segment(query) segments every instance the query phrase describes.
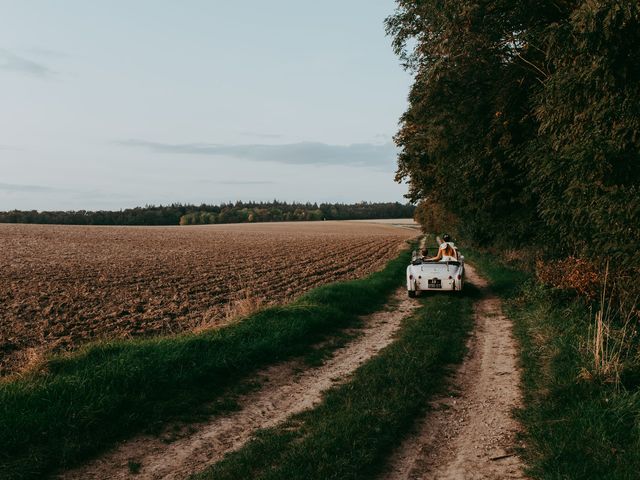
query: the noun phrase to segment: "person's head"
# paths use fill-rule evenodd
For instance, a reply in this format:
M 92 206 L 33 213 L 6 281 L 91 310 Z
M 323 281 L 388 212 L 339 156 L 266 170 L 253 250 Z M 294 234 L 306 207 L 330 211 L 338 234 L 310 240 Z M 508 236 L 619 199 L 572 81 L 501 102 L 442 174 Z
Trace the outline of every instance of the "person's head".
M 451 241 L 451 237 L 447 234 L 443 234 L 442 238 L 444 242 L 449 242 Z

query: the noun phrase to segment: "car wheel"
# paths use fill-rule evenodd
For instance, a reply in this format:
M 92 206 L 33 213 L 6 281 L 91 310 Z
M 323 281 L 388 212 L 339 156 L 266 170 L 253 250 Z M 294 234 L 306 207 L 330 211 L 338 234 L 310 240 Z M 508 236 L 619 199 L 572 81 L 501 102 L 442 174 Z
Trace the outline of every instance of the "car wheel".
M 410 290 L 408 290 L 408 294 L 409 298 L 415 298 L 416 296 L 416 291 Z

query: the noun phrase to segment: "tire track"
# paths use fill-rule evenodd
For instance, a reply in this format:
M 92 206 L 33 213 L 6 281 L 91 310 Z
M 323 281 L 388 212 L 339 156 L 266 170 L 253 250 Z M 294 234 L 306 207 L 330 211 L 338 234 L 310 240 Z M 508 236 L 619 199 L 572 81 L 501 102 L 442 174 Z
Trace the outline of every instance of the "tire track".
M 406 298 L 406 290 L 404 286 L 397 290 L 392 299 L 383 309 L 364 318 L 363 327 L 359 330 L 361 334 L 346 346 L 334 352 L 334 356 L 318 368 L 308 368 L 299 373 L 300 362 L 289 362 L 271 367 L 261 372 L 257 377 L 266 382 L 262 388 L 239 399 L 240 409 L 230 414 L 213 418 L 210 422 L 191 426 L 197 430 L 167 445 L 158 437 L 146 436 L 127 441 L 101 457 L 80 468 L 61 474 L 58 478 L 69 479 L 121 479 L 131 477 L 128 465 L 130 461 L 141 465 L 135 479 L 182 479 L 222 459 L 225 454 L 238 449 L 259 429 L 275 426 L 295 414 L 314 407 L 321 400 L 323 391 L 343 381 L 361 365 L 391 343 L 403 320 L 419 305 Z
M 385 479 L 394 480 L 416 479 L 447 480 L 462 479 L 469 480 L 492 479 L 525 479 L 522 463 L 516 452 L 516 436 L 519 426 L 511 412 L 521 405 L 520 372 L 517 362 L 518 352 L 512 333 L 512 324 L 502 313 L 500 300 L 489 291 L 487 282 L 475 272 L 473 267 L 466 265 L 465 272 L 471 282 L 482 290 L 484 295 L 475 305 L 475 329 L 468 343 L 469 351 L 463 363 L 458 369 L 452 381 L 452 393 L 431 402 L 432 410 L 418 427 L 417 432 L 409 437 L 399 448 L 392 458 Z

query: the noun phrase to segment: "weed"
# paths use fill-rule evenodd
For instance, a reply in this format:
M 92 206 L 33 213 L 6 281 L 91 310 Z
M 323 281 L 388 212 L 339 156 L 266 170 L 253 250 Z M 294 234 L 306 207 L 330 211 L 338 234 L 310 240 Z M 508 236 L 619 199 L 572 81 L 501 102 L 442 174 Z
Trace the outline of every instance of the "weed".
M 128 469 L 131 474 L 137 474 L 140 472 L 142 465 L 141 463 L 134 460 L 129 460 L 128 463 Z
M 593 359 L 591 370 L 584 368 L 580 378 L 591 378 L 596 377 L 605 382 L 612 383 L 618 388 L 622 374 L 631 354 L 637 347 L 637 330 L 635 326 L 636 313 L 635 304 L 631 307 L 624 301 L 623 297 L 611 291 L 607 291 L 609 275 L 609 266 L 607 263 L 598 309 L 595 314 L 595 319 L 593 327 L 590 326 L 590 334 L 586 346 L 587 356 Z M 613 305 L 617 303 L 617 308 Z
M 264 306 L 264 299 L 253 294 L 250 289 L 244 289 L 240 291 L 240 298 L 231 301 L 225 306 L 224 315 L 227 322 L 236 320 L 253 314 L 259 311 Z

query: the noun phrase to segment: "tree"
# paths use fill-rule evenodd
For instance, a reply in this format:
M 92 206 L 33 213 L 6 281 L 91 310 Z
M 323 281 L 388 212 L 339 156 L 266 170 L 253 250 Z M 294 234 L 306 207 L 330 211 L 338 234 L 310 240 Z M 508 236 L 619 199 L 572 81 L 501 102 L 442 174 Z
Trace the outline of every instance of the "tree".
M 466 0 L 455 2 L 399 0 L 396 14 L 387 19 L 387 32 L 393 36 L 393 44 L 406 66 L 415 72 L 415 81 L 409 96 L 409 108 L 401 118 L 401 127 L 395 138 L 400 150 L 396 180 L 409 180 L 411 201 L 433 199 L 461 218 L 461 229 L 482 244 L 499 237 L 513 243 L 523 242 L 535 234 L 537 222 L 535 202 L 526 188 L 526 172 L 517 153 L 522 144 L 536 135 L 537 124 L 531 116 L 529 103 L 532 91 L 538 88 L 541 73 L 535 65 L 540 54 L 530 44 L 526 24 L 536 24 L 535 15 L 548 15 L 548 7 L 525 1 L 526 8 L 517 2 L 479 2 Z M 415 40 L 415 47 L 407 52 L 407 43 Z
M 551 25 L 547 31 L 547 61 L 553 72 L 535 98 L 535 112 L 540 125 L 540 137 L 528 147 L 526 161 L 532 190 L 538 197 L 540 214 L 548 228 L 567 251 L 586 256 L 596 256 L 640 266 L 640 56 L 640 4 L 632 1 L 590 1 L 580 3 L 565 22 Z

